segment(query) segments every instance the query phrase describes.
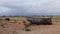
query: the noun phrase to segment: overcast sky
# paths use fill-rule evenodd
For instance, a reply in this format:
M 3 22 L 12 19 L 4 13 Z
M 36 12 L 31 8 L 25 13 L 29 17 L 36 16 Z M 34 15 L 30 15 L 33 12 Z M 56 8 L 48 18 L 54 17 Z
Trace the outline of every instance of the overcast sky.
M 60 0 L 0 0 L 0 15 L 60 15 Z

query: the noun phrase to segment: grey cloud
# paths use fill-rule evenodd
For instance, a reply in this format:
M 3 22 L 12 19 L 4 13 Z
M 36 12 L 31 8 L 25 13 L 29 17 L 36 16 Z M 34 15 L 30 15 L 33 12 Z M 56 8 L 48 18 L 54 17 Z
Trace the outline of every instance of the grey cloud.
M 5 11 L 6 16 L 7 14 L 11 15 L 60 15 L 60 0 L 0 0 L 0 6 L 7 7 L 13 10 L 6 12 Z M 0 13 L 3 14 L 5 13 Z M 12 13 L 11 14 L 11 12 L 12 12 Z M 14 13 L 15 14 L 13 14 L 13 13 Z

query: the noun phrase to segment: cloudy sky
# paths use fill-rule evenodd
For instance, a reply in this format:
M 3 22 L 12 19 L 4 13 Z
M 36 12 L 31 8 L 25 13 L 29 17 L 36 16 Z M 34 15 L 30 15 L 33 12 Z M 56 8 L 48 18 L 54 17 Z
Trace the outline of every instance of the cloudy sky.
M 0 15 L 60 15 L 60 0 L 0 0 Z

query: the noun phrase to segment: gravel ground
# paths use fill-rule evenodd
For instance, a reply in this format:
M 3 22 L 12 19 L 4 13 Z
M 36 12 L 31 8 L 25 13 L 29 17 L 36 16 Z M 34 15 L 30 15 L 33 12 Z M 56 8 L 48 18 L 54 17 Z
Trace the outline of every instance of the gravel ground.
M 2 28 L 0 25 L 0 34 L 60 34 L 60 22 L 55 22 L 57 23 L 53 23 L 53 25 L 33 25 L 28 28 L 32 30 L 31 31 L 27 31 L 21 30 L 25 27 L 21 24 L 16 24 L 18 23 L 13 24 L 9 24 L 5 25 L 5 28 Z

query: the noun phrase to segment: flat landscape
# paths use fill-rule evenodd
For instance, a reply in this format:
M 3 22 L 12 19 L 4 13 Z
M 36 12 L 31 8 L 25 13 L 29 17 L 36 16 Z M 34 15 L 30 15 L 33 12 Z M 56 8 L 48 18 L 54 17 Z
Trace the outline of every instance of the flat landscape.
M 23 23 L 19 22 L 24 20 L 27 22 L 28 22 L 26 17 L 9 17 L 7 18 L 10 18 L 10 21 L 3 20 L 7 17 L 5 17 L 0 17 L 0 34 L 60 34 L 60 16 L 52 16 L 54 17 L 50 17 L 52 18 L 52 23 L 54 24 L 50 25 L 32 25 L 28 28 L 32 30 L 30 31 L 25 31 L 23 30 L 24 26 Z M 38 17 L 37 15 L 37 18 L 41 18 L 43 17 Z M 45 17 L 44 16 L 44 18 L 45 18 Z M 47 18 L 47 17 L 46 16 L 46 18 Z

